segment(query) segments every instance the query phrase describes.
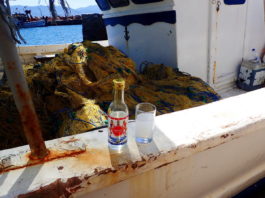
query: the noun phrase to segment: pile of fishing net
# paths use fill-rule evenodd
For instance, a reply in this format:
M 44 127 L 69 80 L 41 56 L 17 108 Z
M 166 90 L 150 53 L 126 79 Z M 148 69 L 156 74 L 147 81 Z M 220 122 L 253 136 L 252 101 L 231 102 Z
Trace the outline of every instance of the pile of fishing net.
M 106 125 L 106 114 L 108 106 L 113 99 L 112 91 L 113 79 L 118 78 L 124 78 L 126 82 L 125 97 L 126 104 L 128 105 L 131 117 L 133 118 L 135 109 L 135 105 L 141 102 L 149 102 L 157 106 L 157 115 L 176 111 L 192 107 L 219 100 L 220 98 L 215 91 L 200 79 L 180 72 L 164 65 L 158 65 L 150 64 L 145 67 L 141 74 L 136 72 L 134 62 L 112 46 L 105 47 L 87 41 L 70 45 L 63 53 L 59 54 L 50 62 L 43 64 L 28 65 L 24 66 L 24 71 L 41 125 L 45 139 L 50 139 L 83 132 L 88 131 L 94 128 Z M 0 87 L 0 149 L 2 149 L 26 144 L 25 138 L 21 132 L 22 128 L 12 95 L 8 87 Z

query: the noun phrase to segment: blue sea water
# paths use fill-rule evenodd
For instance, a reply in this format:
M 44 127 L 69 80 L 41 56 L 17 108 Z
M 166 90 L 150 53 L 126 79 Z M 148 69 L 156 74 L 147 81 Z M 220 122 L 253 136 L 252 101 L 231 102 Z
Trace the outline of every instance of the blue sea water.
M 82 25 L 65 25 L 61 26 L 52 26 L 42 27 L 28 28 L 24 28 L 20 30 L 21 34 L 26 41 L 28 43 L 24 44 L 24 43 L 20 44 L 21 46 L 36 45 L 44 45 L 61 44 L 79 42 L 83 40 L 82 31 Z

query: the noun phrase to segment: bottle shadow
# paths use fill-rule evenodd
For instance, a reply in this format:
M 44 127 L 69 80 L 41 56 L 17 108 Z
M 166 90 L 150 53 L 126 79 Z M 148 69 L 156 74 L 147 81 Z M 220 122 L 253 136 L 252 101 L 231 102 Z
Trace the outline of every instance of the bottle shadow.
M 33 181 L 38 177 L 38 173 L 39 173 L 43 165 L 44 164 L 42 164 L 34 166 L 26 167 L 17 179 L 12 181 L 14 183 L 12 184 L 7 185 L 12 187 L 7 191 L 7 189 L 6 188 L 7 194 L 3 196 L 0 196 L 0 198 L 11 197 L 11 195 L 15 192 L 20 194 L 21 192 L 22 194 L 24 193 L 28 191 L 29 191 L 29 187 L 31 186 Z M 1 184 L 2 184 L 6 181 L 4 181 L 9 173 L 10 172 L 5 172 L 0 179 Z M 2 191 L 4 191 L 4 189 L 1 189 L 1 186 L 0 189 Z M 9 182 L 11 181 L 7 181 L 5 182 Z
M 127 144 L 120 149 L 118 150 L 109 149 L 110 154 L 110 158 L 112 166 L 117 170 L 119 167 L 124 166 L 129 166 L 136 163 L 137 162 L 144 161 L 148 164 L 148 161 L 152 161 L 151 158 L 155 158 L 167 152 L 169 152 L 173 149 L 176 148 L 175 144 L 158 128 L 156 127 L 154 131 L 153 140 L 149 143 L 143 144 L 145 143 L 138 143 L 135 139 L 135 135 L 133 130 L 132 132 L 132 128 L 134 131 L 134 127 L 132 127 L 130 133 L 128 137 L 128 144 Z

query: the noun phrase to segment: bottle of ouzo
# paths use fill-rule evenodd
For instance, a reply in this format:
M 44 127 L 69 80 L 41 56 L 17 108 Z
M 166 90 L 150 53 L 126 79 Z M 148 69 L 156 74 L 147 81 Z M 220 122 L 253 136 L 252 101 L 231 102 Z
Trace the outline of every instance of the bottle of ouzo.
M 127 142 L 127 136 L 128 114 L 128 108 L 124 100 L 124 93 L 125 83 L 124 79 L 113 79 L 114 98 L 109 107 L 108 112 L 108 126 L 109 132 L 108 137 L 109 147 L 112 149 L 121 149 Z

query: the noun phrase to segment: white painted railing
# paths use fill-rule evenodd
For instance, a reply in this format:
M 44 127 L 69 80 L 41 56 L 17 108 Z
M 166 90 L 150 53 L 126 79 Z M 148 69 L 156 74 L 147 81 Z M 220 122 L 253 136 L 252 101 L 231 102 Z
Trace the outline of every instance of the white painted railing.
M 69 152 L 79 151 L 74 154 L 45 162 L 35 166 L 27 158 L 28 146 L 0 151 L 0 161 L 4 161 L 10 168 L 17 169 L 0 174 L 0 197 L 14 197 L 21 194 L 26 194 L 22 197 L 33 197 L 45 192 L 47 197 L 51 196 L 56 197 L 73 195 L 73 197 L 145 197 L 180 197 L 184 198 L 213 197 L 230 197 L 265 176 L 265 147 L 264 143 L 265 133 L 265 113 L 264 108 L 265 88 L 252 92 L 191 109 L 163 115 L 157 117 L 154 141 L 146 145 L 138 145 L 134 140 L 134 123 L 129 124 L 129 145 L 119 154 L 109 150 L 107 140 L 107 129 L 103 129 L 102 133 L 95 131 L 45 142 L 52 152 L 68 144 Z M 23 163 L 33 165 L 19 168 Z M 18 166 L 9 166 L 13 164 Z

